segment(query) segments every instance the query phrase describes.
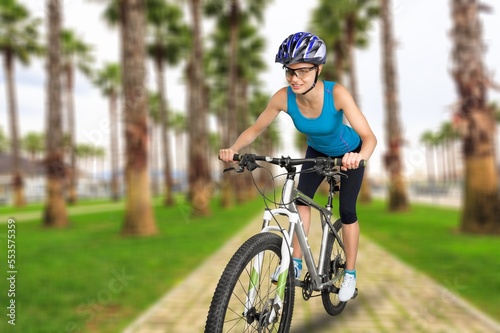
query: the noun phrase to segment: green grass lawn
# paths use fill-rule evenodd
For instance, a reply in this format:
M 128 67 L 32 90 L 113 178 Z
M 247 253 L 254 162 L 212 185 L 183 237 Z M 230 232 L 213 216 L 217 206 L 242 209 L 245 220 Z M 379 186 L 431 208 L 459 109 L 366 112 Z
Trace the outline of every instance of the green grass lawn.
M 42 229 L 40 220 L 24 222 L 18 221 L 16 230 L 17 264 L 16 302 L 17 306 L 16 332 L 27 332 L 119 332 L 169 290 L 181 282 L 205 258 L 217 250 L 235 233 L 261 214 L 263 205 L 260 198 L 228 210 L 222 210 L 213 202 L 213 215 L 208 218 L 190 218 L 187 204 L 180 202 L 176 207 L 168 208 L 156 204 L 155 211 L 159 234 L 151 237 L 135 238 L 122 237 L 119 233 L 124 214 L 119 208 L 115 211 L 71 216 L 71 227 L 60 230 Z M 500 260 L 498 254 L 500 238 L 459 234 L 456 230 L 459 216 L 457 210 L 428 206 L 413 205 L 409 213 L 387 214 L 383 202 L 376 201 L 372 204 L 359 206 L 362 234 L 372 239 L 409 264 L 430 275 L 438 282 L 465 298 L 500 321 Z M 0 257 L 5 258 L 7 224 L 0 224 Z M 0 292 L 4 295 L 7 288 L 5 277 L 0 280 Z M 0 332 L 9 332 L 4 314 L 4 320 L 0 321 Z M 17 214 L 0 210 L 0 214 Z
M 14 207 L 10 205 L 0 206 L 0 216 L 10 216 L 10 215 L 14 216 L 17 214 L 22 214 L 32 212 L 41 212 L 44 207 L 44 203 L 31 203 L 33 204 L 28 204 L 23 207 L 19 208 Z M 69 205 L 66 207 L 70 210 L 76 208 L 87 206 L 93 206 L 98 204 L 107 205 L 118 204 L 120 203 L 115 203 L 107 199 L 92 200 L 88 199 L 81 199 L 74 205 Z
M 387 214 L 386 204 L 378 200 L 368 205 L 358 205 L 358 215 L 360 219 L 361 233 L 391 252 L 405 262 L 430 276 L 439 283 L 468 301 L 495 319 L 500 320 L 500 237 L 462 234 L 458 232 L 459 220 L 459 211 L 455 209 L 425 205 L 413 204 L 409 212 Z
M 24 333 L 33 332 L 119 332 L 140 314 L 199 265 L 200 261 L 217 250 L 236 232 L 248 224 L 251 218 L 257 217 L 262 210 L 262 200 L 258 199 L 228 210 L 221 210 L 214 202 L 212 218 L 189 218 L 189 206 L 182 203 L 173 208 L 155 207 L 156 219 L 160 232 L 153 237 L 126 238 L 119 234 L 123 218 L 123 211 L 76 215 L 71 217 L 71 228 L 52 230 L 42 228 L 39 220 L 31 222 L 16 221 L 17 272 L 16 291 L 17 316 L 15 331 Z M 7 224 L 0 224 L 0 234 L 1 258 L 5 258 Z M 4 313 L 0 324 L 0 332 L 10 332 Z M 5 276 L 0 283 L 2 295 L 7 289 Z

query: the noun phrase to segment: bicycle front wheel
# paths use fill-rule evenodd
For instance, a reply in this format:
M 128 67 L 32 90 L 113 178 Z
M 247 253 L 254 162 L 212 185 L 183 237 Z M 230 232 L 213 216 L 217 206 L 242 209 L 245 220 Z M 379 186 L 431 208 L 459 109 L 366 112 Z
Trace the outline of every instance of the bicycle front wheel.
M 283 238 L 273 233 L 260 233 L 247 240 L 237 251 L 233 256 L 226 267 L 219 281 L 211 303 L 205 328 L 205 333 L 234 332 L 288 332 L 291 323 L 294 301 L 294 285 L 293 264 L 290 260 L 289 273 L 285 283 L 282 307 L 278 307 L 274 303 L 278 286 L 271 278 L 273 274 L 279 266 L 281 261 L 281 245 Z M 255 270 L 256 260 L 261 272 Z
M 341 302 L 338 297 L 338 292 L 341 286 L 345 272 L 346 258 L 344 249 L 339 241 L 331 230 L 328 235 L 326 252 L 324 266 L 326 270 L 325 274 L 328 279 L 332 281 L 332 289 L 322 291 L 322 297 L 323 305 L 327 313 L 333 316 L 340 314 L 344 309 L 346 305 L 346 302 Z M 342 223 L 340 219 L 335 222 L 333 226 L 339 237 L 342 241 Z

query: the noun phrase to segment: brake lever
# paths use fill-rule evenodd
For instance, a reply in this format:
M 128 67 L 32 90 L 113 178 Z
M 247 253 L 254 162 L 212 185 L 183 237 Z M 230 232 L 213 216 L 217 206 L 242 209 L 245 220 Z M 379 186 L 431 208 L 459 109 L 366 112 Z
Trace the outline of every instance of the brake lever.
M 241 165 L 243 169 L 242 171 L 246 168 L 247 170 L 251 172 L 256 169 L 260 167 L 261 166 L 257 164 L 255 160 L 255 155 L 244 155 L 244 157 L 241 161 L 240 159 L 240 167 Z
M 247 165 L 247 168 L 250 172 L 260 167 L 260 165 L 259 165 L 254 161 L 249 161 Z
M 322 175 L 328 177 L 336 176 L 337 175 L 341 177 L 348 178 L 347 174 L 341 171 L 341 167 L 340 166 L 336 166 L 332 168 L 322 165 L 318 165 L 314 167 L 314 168 L 317 173 Z
M 238 168 L 232 167 L 227 168 L 223 170 L 223 173 L 227 172 L 232 171 L 234 170 L 236 173 L 240 173 L 244 172 L 245 168 L 251 172 L 252 171 L 260 167 L 261 166 L 257 164 L 255 160 L 255 157 L 251 155 L 239 155 L 244 157 L 240 159 L 239 166 Z

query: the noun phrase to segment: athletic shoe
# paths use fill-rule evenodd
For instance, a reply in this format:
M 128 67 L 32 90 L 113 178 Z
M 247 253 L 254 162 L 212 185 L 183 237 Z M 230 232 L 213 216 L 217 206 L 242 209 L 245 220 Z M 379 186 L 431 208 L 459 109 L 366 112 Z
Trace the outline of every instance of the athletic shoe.
M 356 288 L 356 278 L 353 274 L 346 273 L 344 276 L 343 282 L 339 291 L 338 297 L 341 302 L 345 302 L 351 299 L 354 295 Z

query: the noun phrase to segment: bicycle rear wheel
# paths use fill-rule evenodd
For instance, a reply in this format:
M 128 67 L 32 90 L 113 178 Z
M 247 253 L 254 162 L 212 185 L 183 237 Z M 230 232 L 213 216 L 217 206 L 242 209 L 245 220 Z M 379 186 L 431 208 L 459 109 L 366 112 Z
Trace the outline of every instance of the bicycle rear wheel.
M 281 261 L 281 249 L 282 237 L 272 233 L 260 233 L 247 240 L 237 251 L 233 256 L 226 267 L 219 281 L 212 300 L 208 314 L 204 333 L 235 332 L 288 332 L 290 327 L 292 317 L 294 301 L 294 287 L 293 264 L 291 260 L 289 271 L 293 273 L 288 275 L 285 285 L 285 290 L 281 309 L 272 308 L 278 286 L 271 281 L 271 276 L 279 265 Z M 258 277 L 253 269 L 255 260 L 261 260 L 262 266 Z M 257 294 L 249 298 L 254 300 L 252 304 L 247 304 L 250 289 Z M 273 309 L 278 313 L 271 323 L 269 319 Z
M 332 281 L 333 285 L 331 289 L 322 291 L 322 297 L 323 305 L 327 313 L 333 316 L 340 314 L 344 309 L 346 305 L 346 302 L 341 302 L 338 298 L 338 291 L 340 288 L 344 277 L 346 262 L 346 258 L 344 249 L 339 242 L 334 233 L 331 230 L 328 235 L 326 253 L 324 266 L 327 271 L 326 274 L 327 279 Z M 341 240 L 342 238 L 342 223 L 340 219 L 335 222 L 333 226 Z

